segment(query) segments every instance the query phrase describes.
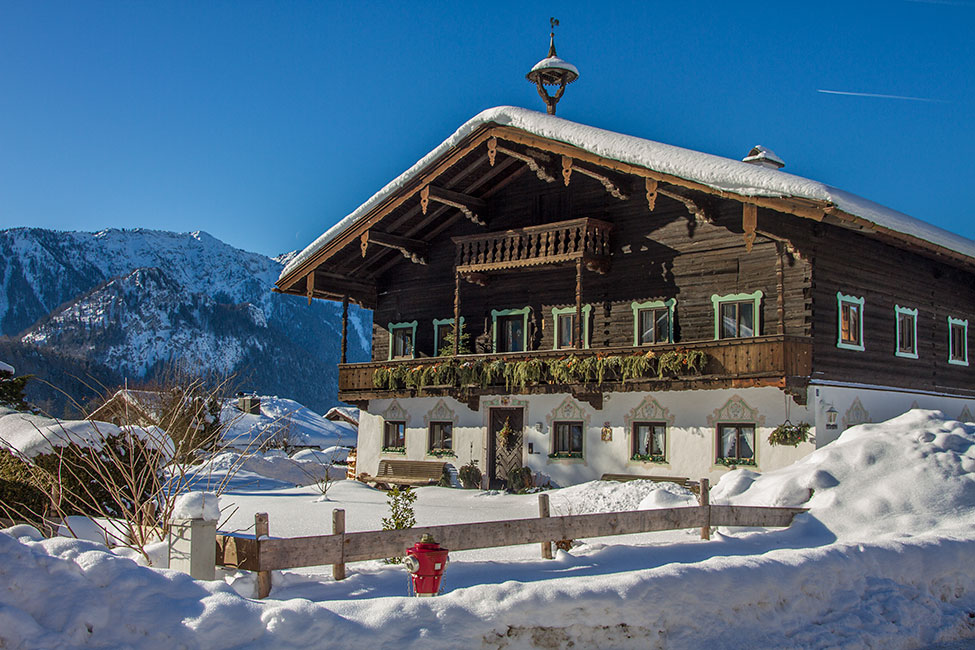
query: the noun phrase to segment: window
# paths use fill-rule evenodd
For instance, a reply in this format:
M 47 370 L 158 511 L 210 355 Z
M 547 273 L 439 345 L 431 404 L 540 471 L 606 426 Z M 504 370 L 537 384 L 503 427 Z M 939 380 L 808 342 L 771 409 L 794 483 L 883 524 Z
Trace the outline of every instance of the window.
M 760 332 L 760 303 L 763 294 L 760 290 L 750 294 L 733 294 L 722 296 L 715 295 L 711 297 L 715 314 L 715 339 L 737 338 L 758 336 Z
M 504 352 L 519 352 L 527 350 L 527 330 L 530 307 L 520 309 L 504 310 L 492 310 L 493 330 L 493 351 L 497 353 Z
M 948 360 L 949 364 L 967 366 L 969 365 L 968 358 L 968 345 L 967 336 L 968 320 L 958 319 L 948 316 L 949 340 L 949 356 Z
M 452 341 L 454 318 L 446 319 L 433 319 L 434 335 L 434 355 L 439 357 L 446 341 Z M 460 319 L 460 325 L 462 332 L 465 324 L 465 319 L 462 315 Z M 449 353 L 450 355 L 454 354 L 452 348 Z M 464 342 L 464 336 L 461 336 L 461 342 Z
M 718 438 L 719 460 L 747 460 L 754 461 L 755 445 L 755 424 L 739 424 L 718 424 Z
M 666 453 L 666 424 L 662 422 L 633 422 L 633 445 L 631 460 L 664 461 Z
M 428 450 L 432 452 L 437 451 L 447 451 L 452 450 L 452 429 L 453 423 L 448 421 L 441 422 L 431 422 L 429 425 L 429 445 Z
M 553 426 L 554 433 L 553 448 L 553 455 L 557 456 L 572 457 L 582 457 L 583 447 L 583 422 L 579 421 L 574 421 L 570 422 L 555 422 Z
M 838 335 L 837 348 L 860 351 L 864 351 L 863 332 L 863 313 L 864 299 L 860 297 L 850 296 L 837 291 L 838 313 Z
M 400 358 L 413 358 L 416 330 L 418 322 L 414 320 L 413 322 L 391 323 L 388 324 L 389 337 L 389 360 Z
M 405 421 L 386 421 L 384 426 L 383 451 L 405 451 L 405 435 L 406 425 Z
M 670 299 L 666 301 L 653 301 L 640 303 L 636 302 L 630 303 L 633 311 L 634 341 L 634 346 L 673 342 L 673 315 L 676 299 Z
M 575 348 L 576 307 L 572 306 L 564 308 L 552 308 L 554 322 L 554 349 Z M 587 350 L 590 346 L 589 332 L 590 330 L 589 323 L 592 309 L 591 305 L 584 305 L 582 309 L 583 314 L 582 327 L 582 344 Z
M 896 345 L 895 356 L 916 359 L 918 358 L 917 345 L 917 336 L 916 331 L 918 310 L 895 305 L 896 339 Z

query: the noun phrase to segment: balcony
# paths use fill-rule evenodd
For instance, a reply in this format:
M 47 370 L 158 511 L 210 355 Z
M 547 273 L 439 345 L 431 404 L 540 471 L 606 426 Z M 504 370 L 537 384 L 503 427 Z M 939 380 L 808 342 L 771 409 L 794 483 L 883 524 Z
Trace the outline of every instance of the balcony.
M 571 263 L 578 260 L 590 270 L 603 273 L 608 270 L 611 251 L 609 235 L 613 227 L 611 223 L 589 218 L 582 218 L 520 229 L 453 238 L 457 248 L 456 269 L 461 275 L 482 274 L 490 272 L 512 270 L 542 265 Z
M 603 348 L 590 350 L 551 350 L 504 354 L 480 354 L 339 365 L 339 399 L 353 404 L 378 399 L 432 396 L 451 396 L 467 402 L 476 410 L 479 396 L 490 394 L 526 394 L 571 393 L 601 409 L 602 394 L 607 392 L 679 390 L 773 386 L 785 389 L 803 385 L 811 370 L 812 343 L 810 338 L 788 336 L 765 336 L 749 338 L 636 347 Z

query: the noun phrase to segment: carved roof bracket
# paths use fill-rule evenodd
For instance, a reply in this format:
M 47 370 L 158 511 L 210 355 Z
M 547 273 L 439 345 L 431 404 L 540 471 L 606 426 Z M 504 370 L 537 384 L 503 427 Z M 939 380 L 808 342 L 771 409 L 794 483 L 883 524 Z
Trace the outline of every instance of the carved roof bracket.
M 601 183 L 607 192 L 612 196 L 620 200 L 626 200 L 630 197 L 618 187 L 609 177 L 587 168 L 581 166 L 569 156 L 564 155 L 561 157 L 562 163 L 562 174 L 565 186 L 569 185 L 572 172 L 574 171 L 594 179 Z
M 380 246 L 397 250 L 407 259 L 414 263 L 425 265 L 428 246 L 425 242 L 418 240 L 391 234 L 367 230 L 360 236 L 360 246 L 362 258 L 366 256 L 369 244 L 374 244 Z
M 698 205 L 694 200 L 679 194 L 661 189 L 658 186 L 656 193 L 678 201 L 685 205 L 689 213 L 695 217 L 698 221 L 703 221 L 709 223 L 713 223 L 713 221 L 706 213 L 702 206 Z
M 497 138 L 493 137 L 488 139 L 488 155 L 490 164 L 494 166 L 497 153 L 501 153 L 505 155 L 525 163 L 536 175 L 539 179 L 551 184 L 556 180 L 555 176 L 551 175 L 540 162 L 540 160 L 548 161 L 549 157 L 543 154 L 534 154 L 530 155 L 517 152 L 502 146 L 498 146 Z
M 458 192 L 426 184 L 420 191 L 420 202 L 422 214 L 427 214 L 430 200 L 432 201 L 458 209 L 467 219 L 480 226 L 488 225 L 479 215 L 485 213 L 487 205 L 484 200 Z

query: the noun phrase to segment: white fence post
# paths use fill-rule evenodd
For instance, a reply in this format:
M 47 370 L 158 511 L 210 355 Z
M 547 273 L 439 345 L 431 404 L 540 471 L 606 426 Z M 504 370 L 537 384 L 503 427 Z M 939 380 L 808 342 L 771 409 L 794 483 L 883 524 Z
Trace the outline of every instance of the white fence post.
M 170 568 L 187 573 L 195 579 L 208 580 L 215 580 L 216 544 L 216 521 L 200 519 L 182 519 L 173 521 L 170 531 L 169 553 L 170 557 Z

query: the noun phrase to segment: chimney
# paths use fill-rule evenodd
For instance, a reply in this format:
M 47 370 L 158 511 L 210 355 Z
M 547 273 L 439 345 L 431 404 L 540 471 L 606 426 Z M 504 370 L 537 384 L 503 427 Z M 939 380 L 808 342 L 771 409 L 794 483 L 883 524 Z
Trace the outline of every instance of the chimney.
M 761 145 L 757 145 L 752 148 L 747 156 L 741 160 L 744 162 L 771 169 L 781 169 L 785 165 L 784 161 L 780 158 L 771 150 Z

